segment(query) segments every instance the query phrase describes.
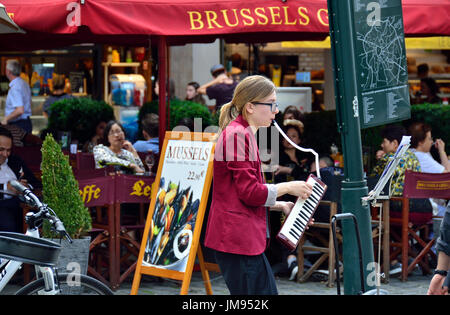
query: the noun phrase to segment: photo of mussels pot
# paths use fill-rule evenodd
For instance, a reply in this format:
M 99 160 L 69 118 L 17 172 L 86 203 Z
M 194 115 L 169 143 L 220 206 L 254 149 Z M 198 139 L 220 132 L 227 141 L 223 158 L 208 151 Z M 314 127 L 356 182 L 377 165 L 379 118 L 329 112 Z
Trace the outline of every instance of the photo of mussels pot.
M 166 189 L 164 186 L 164 178 L 162 178 L 156 200 L 155 209 L 153 213 L 151 226 L 147 240 L 147 244 L 144 256 L 144 264 L 153 265 L 174 270 L 184 270 L 192 242 L 193 232 L 200 202 L 198 199 L 193 200 L 193 193 L 190 187 L 182 188 L 179 183 L 169 182 Z

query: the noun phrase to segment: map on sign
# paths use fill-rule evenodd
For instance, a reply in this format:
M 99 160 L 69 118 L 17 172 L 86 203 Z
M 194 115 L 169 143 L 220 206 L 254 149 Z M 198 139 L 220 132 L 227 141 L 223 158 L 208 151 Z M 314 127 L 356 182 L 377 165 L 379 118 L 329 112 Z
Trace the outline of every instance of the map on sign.
M 403 120 L 410 118 L 410 108 L 407 66 L 401 2 L 400 0 L 381 0 L 377 1 L 363 0 L 354 0 L 354 13 L 355 41 L 358 70 L 358 82 L 362 97 L 359 109 L 362 128 L 370 127 Z
M 404 40 L 402 20 L 401 17 L 391 16 L 379 22 L 379 26 L 373 25 L 369 29 L 365 34 L 361 33 L 357 33 L 357 40 L 362 43 L 363 52 L 360 56 L 361 66 L 362 70 L 360 79 L 362 91 L 377 88 L 381 88 L 404 83 L 407 72 L 406 60 L 404 57 Z

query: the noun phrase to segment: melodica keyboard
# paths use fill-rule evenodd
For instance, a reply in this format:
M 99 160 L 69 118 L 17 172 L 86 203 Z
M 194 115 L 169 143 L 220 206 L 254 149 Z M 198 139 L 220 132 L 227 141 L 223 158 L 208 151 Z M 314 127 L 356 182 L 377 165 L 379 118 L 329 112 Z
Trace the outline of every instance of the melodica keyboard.
M 315 176 L 311 174 L 306 181 L 313 187 L 311 196 L 305 200 L 299 197 L 290 213 L 286 219 L 282 227 L 277 235 L 277 238 L 292 251 L 295 250 L 306 228 L 308 223 L 313 215 L 325 193 L 327 186 Z

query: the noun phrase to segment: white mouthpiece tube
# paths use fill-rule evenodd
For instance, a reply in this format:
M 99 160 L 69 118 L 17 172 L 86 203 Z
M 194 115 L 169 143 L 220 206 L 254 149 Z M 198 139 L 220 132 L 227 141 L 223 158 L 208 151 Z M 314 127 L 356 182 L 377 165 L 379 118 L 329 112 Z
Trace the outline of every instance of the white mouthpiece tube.
M 273 121 L 273 122 L 275 126 L 283 137 L 293 146 L 298 150 L 305 152 L 308 152 L 314 154 L 315 158 L 316 170 L 317 176 L 319 179 L 321 178 L 320 173 L 319 160 L 319 156 L 313 149 L 309 149 L 303 148 L 294 143 L 283 131 L 275 121 Z

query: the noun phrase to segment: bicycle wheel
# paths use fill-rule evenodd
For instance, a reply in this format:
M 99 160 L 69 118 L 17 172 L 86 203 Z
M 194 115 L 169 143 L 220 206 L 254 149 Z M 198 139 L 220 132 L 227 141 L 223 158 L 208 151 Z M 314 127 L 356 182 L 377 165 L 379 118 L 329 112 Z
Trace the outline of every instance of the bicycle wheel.
M 64 273 L 58 275 L 58 280 L 60 288 L 60 295 L 113 295 L 113 292 L 106 285 L 99 281 L 91 277 L 84 275 L 76 275 Z M 45 295 L 45 288 L 44 279 L 41 278 L 30 283 L 25 286 L 15 293 L 17 295 Z

